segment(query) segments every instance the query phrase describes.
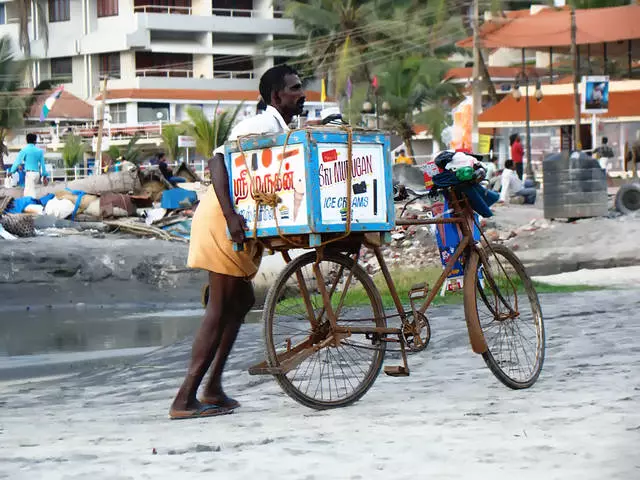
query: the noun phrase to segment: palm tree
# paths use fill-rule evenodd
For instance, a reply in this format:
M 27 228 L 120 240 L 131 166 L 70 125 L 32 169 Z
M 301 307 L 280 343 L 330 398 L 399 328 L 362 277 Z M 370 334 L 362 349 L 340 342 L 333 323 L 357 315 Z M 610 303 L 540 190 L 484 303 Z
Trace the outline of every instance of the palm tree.
M 195 139 L 196 143 L 196 151 L 205 158 L 210 158 L 214 150 L 225 143 L 229 135 L 238 115 L 244 104 L 239 104 L 233 111 L 225 110 L 220 111 L 218 102 L 213 118 L 210 120 L 201 109 L 191 107 L 187 109 L 187 113 L 189 120 L 185 124 L 187 133 Z
M 87 145 L 83 141 L 81 136 L 70 134 L 64 137 L 64 146 L 62 150 L 62 157 L 65 168 L 70 169 L 74 167 L 83 160 L 84 154 L 87 149 Z
M 413 157 L 412 137 L 415 133 L 413 128 L 416 121 L 420 120 L 425 122 L 434 139 L 441 141 L 441 134 L 446 125 L 447 115 L 445 105 L 446 101 L 458 98 L 458 92 L 454 85 L 442 82 L 442 78 L 449 67 L 447 63 L 435 58 L 425 58 L 415 55 L 393 60 L 380 67 L 378 75 L 380 82 L 379 94 L 388 107 L 385 116 L 386 126 L 400 136 L 403 140 L 407 149 L 409 156 Z
M 18 9 L 19 37 L 19 45 L 25 57 L 29 58 L 31 55 L 31 39 L 29 33 L 29 22 L 32 18 L 34 13 L 37 19 L 37 30 L 44 43 L 45 52 L 48 48 L 48 44 L 49 36 L 47 18 L 47 0 L 36 0 L 33 3 L 36 12 L 32 12 L 32 0 L 19 0 L 15 3 Z
M 162 127 L 162 135 L 165 152 L 170 162 L 175 162 L 179 156 L 180 147 L 178 145 L 178 137 L 184 134 L 186 129 L 184 125 L 167 124 Z
M 341 92 L 348 76 L 353 76 L 355 81 L 364 80 L 371 81 L 371 56 L 381 53 L 380 46 L 390 47 L 394 40 L 406 36 L 406 31 L 394 13 L 414 3 L 414 0 L 296 0 L 287 2 L 286 15 L 294 20 L 296 31 L 306 40 L 278 41 L 271 43 L 277 49 L 304 51 L 304 59 L 300 62 L 309 72 L 329 77 L 334 92 Z
M 0 38 L 0 170 L 5 171 L 3 159 L 9 152 L 5 143 L 7 136 L 10 131 L 23 125 L 26 117 L 37 99 L 52 86 L 50 81 L 41 82 L 31 93 L 26 93 L 22 88 L 25 76 L 29 66 L 29 60 L 17 60 L 13 54 L 10 37 L 7 36 Z
M 121 157 L 125 161 L 130 162 L 137 165 L 141 159 L 142 152 L 141 148 L 136 144 L 141 137 L 138 133 L 131 138 L 126 146 L 120 147 L 114 145 L 110 145 L 106 152 L 113 161 L 114 161 Z

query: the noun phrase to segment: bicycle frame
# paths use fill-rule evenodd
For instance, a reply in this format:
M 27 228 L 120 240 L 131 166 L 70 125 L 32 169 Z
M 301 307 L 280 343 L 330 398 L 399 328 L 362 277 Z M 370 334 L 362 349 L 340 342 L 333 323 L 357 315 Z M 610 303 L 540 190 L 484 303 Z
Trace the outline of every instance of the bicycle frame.
M 456 249 L 447 262 L 443 271 L 435 284 L 431 289 L 427 298 L 417 311 L 421 314 L 425 313 L 435 298 L 438 292 L 450 274 L 458 260 L 471 254 L 469 249 L 476 249 L 473 237 L 473 212 L 469 206 L 458 198 L 453 189 L 449 193 L 454 216 L 450 218 L 442 218 L 418 220 L 397 220 L 395 225 L 431 225 L 454 224 L 459 225 L 462 234 L 462 238 Z M 380 247 L 372 248 L 380 267 L 388 289 L 401 320 L 405 322 L 408 313 L 405 309 L 383 256 Z M 483 354 L 488 348 L 478 320 L 467 319 L 467 323 L 471 345 L 474 352 Z M 397 329 L 380 329 L 349 327 L 342 327 L 334 323 L 332 326 L 337 333 L 397 333 Z

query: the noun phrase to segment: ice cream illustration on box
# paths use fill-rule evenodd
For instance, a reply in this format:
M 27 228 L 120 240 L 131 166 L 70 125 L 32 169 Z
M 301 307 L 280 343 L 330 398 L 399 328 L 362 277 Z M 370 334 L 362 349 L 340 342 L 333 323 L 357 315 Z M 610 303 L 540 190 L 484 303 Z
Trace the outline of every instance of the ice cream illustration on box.
M 299 211 L 302 203 L 303 198 L 305 194 L 305 188 L 304 173 L 302 169 L 300 169 L 294 172 L 293 186 L 294 196 L 293 220 L 296 221 L 298 216 Z

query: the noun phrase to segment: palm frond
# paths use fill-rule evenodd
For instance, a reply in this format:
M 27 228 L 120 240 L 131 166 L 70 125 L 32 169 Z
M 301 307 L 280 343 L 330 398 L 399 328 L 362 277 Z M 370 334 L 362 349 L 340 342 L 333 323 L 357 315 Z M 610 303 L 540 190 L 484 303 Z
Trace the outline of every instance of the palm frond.
M 173 163 L 179 156 L 180 149 L 178 145 L 178 137 L 184 133 L 185 129 L 183 125 L 167 124 L 162 127 L 162 136 L 165 152 L 168 158 Z
M 87 145 L 83 142 L 82 137 L 71 134 L 64 137 L 64 146 L 61 153 L 65 168 L 69 169 L 74 167 L 82 161 L 84 156 L 84 153 L 87 149 Z

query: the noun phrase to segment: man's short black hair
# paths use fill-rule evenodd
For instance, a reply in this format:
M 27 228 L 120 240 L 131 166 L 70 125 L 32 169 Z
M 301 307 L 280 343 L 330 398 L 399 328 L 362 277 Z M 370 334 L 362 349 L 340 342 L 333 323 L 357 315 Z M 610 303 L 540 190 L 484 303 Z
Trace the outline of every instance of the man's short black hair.
M 285 86 L 285 77 L 288 75 L 298 75 L 298 72 L 289 65 L 283 64 L 271 68 L 264 73 L 260 79 L 259 90 L 261 97 L 267 105 L 271 105 L 272 94 L 273 92 L 282 90 Z
M 512 159 L 509 159 L 505 161 L 505 168 L 509 169 L 513 169 L 514 165 L 514 163 Z
M 602 144 L 607 144 L 608 142 L 608 137 L 604 136 L 602 139 Z
M 33 133 L 28 133 L 26 136 L 26 140 L 28 144 L 36 144 L 37 140 L 37 135 Z
M 157 154 L 157 158 L 158 160 L 162 160 L 165 156 L 165 152 L 162 152 L 162 151 Z
M 509 138 L 510 141 L 510 145 L 514 145 L 513 144 L 517 138 L 518 137 L 518 133 L 512 133 Z

